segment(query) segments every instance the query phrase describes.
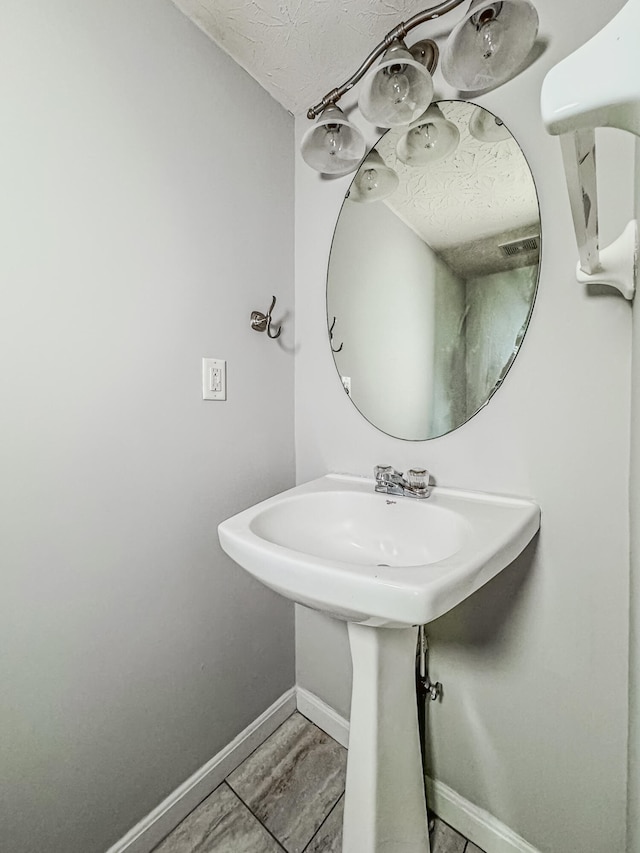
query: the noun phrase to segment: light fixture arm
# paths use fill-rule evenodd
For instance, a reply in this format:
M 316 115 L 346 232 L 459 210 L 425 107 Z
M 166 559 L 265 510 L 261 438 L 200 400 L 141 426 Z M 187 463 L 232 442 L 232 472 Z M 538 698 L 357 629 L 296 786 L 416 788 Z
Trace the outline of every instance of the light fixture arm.
M 373 64 L 395 41 L 404 39 L 409 32 L 416 27 L 431 20 L 438 18 L 466 2 L 468 0 L 447 0 L 420 12 L 413 16 L 406 22 L 402 22 L 389 32 L 364 61 L 358 69 L 345 83 L 326 94 L 319 103 L 308 109 L 307 116 L 310 120 L 317 118 L 322 111 L 330 104 L 334 104 L 360 80 Z

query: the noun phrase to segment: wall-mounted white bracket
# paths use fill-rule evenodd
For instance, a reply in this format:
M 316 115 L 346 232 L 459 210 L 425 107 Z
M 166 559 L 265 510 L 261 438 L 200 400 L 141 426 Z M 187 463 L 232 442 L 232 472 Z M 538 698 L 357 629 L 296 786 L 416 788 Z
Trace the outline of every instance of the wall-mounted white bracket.
M 599 266 L 591 272 L 585 272 L 578 261 L 576 275 L 578 282 L 589 284 L 601 284 L 611 286 L 619 290 L 626 299 L 632 300 L 634 296 L 637 267 L 638 249 L 638 222 L 634 219 L 629 222 L 620 236 L 607 247 L 599 252 Z
M 612 286 L 619 290 L 626 299 L 634 299 L 638 249 L 638 232 L 636 220 L 631 220 L 617 240 L 603 250 L 599 250 L 595 131 L 589 129 L 562 134 L 560 138 L 571 208 L 579 254 L 576 276 L 579 282 Z
M 598 243 L 598 212 L 596 178 L 595 129 L 601 127 L 617 128 L 640 136 L 640 79 L 638 73 L 638 45 L 640 41 L 640 0 L 629 0 L 620 12 L 592 39 L 549 71 L 543 83 L 541 98 L 542 118 L 549 133 L 560 137 L 571 206 L 580 258 L 577 277 L 580 282 L 601 283 L 616 287 L 628 300 L 634 296 L 638 248 L 637 227 L 635 221 L 630 222 L 621 237 L 601 252 Z

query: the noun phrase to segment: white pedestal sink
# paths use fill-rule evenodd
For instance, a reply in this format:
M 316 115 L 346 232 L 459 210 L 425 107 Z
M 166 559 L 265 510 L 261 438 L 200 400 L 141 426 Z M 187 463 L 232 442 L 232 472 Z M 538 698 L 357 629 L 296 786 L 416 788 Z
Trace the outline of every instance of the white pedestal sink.
M 295 601 L 347 621 L 354 672 L 343 835 L 343 853 L 429 853 L 429 843 L 417 719 L 414 666 L 418 625 L 429 623 L 462 601 L 513 561 L 534 536 L 540 525 L 540 508 L 531 500 L 435 487 L 427 500 L 375 494 L 373 479 L 329 475 L 273 497 L 219 524 L 220 545 L 236 562 L 269 587 Z

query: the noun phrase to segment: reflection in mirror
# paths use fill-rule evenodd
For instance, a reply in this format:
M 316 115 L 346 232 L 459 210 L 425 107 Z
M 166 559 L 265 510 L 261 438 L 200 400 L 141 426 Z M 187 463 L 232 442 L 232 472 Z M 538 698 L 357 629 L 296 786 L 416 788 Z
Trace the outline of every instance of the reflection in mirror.
M 537 196 L 531 172 L 519 146 L 500 120 L 481 108 L 463 101 L 440 101 L 438 113 L 425 114 L 410 127 L 412 156 L 407 157 L 407 127 L 391 129 L 375 145 L 375 158 L 366 157 L 361 169 L 378 165 L 398 175 L 398 187 L 377 201 L 358 189 L 358 172 L 339 215 L 330 256 L 327 289 L 328 324 L 336 367 L 348 394 L 361 413 L 379 429 L 397 438 L 422 440 L 442 435 L 462 425 L 485 405 L 501 384 L 518 351 L 530 317 L 538 281 L 540 224 Z M 440 115 L 460 132 L 456 147 L 442 146 L 444 157 L 414 154 L 421 138 L 425 145 L 437 146 Z

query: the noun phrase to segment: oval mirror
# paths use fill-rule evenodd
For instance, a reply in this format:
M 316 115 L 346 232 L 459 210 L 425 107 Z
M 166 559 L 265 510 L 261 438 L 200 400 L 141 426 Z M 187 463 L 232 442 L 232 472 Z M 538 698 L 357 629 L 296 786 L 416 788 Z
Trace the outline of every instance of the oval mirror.
M 434 105 L 413 126 L 389 130 L 364 159 L 344 200 L 334 234 L 328 269 L 327 304 L 329 337 L 338 373 L 354 405 L 376 428 L 401 439 L 423 440 L 440 436 L 464 424 L 487 403 L 504 379 L 518 351 L 531 314 L 538 281 L 540 242 L 539 206 L 531 171 L 517 142 L 498 118 L 482 108 L 464 101 L 441 101 Z

